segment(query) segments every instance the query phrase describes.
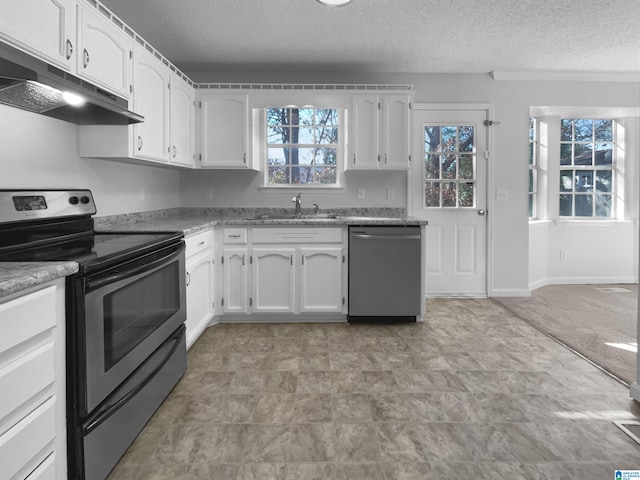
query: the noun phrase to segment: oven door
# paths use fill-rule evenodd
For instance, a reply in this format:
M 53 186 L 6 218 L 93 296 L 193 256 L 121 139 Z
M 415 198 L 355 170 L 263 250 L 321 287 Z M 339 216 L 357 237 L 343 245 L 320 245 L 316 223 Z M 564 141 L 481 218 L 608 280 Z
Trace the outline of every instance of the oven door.
M 78 358 L 85 361 L 85 390 L 80 392 L 80 416 L 86 416 L 135 371 L 186 320 L 185 267 L 184 243 L 181 242 L 106 271 L 88 276 L 84 281 L 85 303 L 84 338 L 79 339 L 84 346 L 84 352 L 79 352 Z

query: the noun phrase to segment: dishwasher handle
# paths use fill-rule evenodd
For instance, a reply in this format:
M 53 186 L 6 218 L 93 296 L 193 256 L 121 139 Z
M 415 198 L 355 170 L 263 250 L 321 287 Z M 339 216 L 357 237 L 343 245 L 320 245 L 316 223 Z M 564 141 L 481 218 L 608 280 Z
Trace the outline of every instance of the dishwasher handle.
M 373 240 L 420 240 L 422 236 L 418 235 L 391 235 L 369 234 L 353 233 L 350 237 L 356 239 Z

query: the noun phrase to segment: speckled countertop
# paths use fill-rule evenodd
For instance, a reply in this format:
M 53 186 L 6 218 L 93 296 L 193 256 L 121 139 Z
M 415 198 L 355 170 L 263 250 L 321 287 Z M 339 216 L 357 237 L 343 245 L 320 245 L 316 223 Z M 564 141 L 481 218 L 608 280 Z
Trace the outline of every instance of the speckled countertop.
M 0 298 L 60 278 L 70 275 L 78 271 L 78 264 L 75 262 L 68 261 L 66 262 L 0 262 Z
M 293 209 L 261 208 L 177 208 L 171 209 L 94 218 L 96 231 L 183 231 L 186 236 L 216 226 L 259 226 L 292 225 L 351 225 L 356 224 L 379 225 L 425 225 L 427 221 L 404 215 L 404 209 L 390 208 L 360 208 L 321 210 L 319 216 L 315 216 L 312 209 L 303 209 L 304 218 L 270 218 L 274 216 L 287 216 L 293 213 Z M 328 214 L 336 218 L 325 218 Z

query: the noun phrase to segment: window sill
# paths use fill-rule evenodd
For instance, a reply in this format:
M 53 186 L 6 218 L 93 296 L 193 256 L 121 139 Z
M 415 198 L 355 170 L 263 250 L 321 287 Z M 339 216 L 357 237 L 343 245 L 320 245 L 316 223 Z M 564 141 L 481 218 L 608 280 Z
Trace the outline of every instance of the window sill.
M 341 186 L 337 185 L 317 186 L 295 185 L 274 185 L 272 186 L 263 186 L 259 187 L 259 190 L 265 192 L 276 192 L 278 191 L 283 192 L 289 191 L 294 192 L 315 192 L 313 193 L 324 192 L 333 193 L 340 192 L 344 192 L 345 188 Z
M 607 219 L 598 220 L 590 219 L 556 219 L 551 221 L 554 225 L 564 227 L 605 227 L 633 225 L 634 221 L 629 220 Z

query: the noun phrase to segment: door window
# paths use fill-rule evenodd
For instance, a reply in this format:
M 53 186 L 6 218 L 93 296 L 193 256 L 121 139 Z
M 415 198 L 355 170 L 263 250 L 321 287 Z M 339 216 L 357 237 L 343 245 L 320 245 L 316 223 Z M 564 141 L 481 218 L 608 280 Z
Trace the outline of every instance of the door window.
M 476 170 L 475 127 L 471 125 L 429 125 L 424 127 L 424 160 L 425 164 L 424 191 L 424 207 L 474 208 L 476 204 Z

